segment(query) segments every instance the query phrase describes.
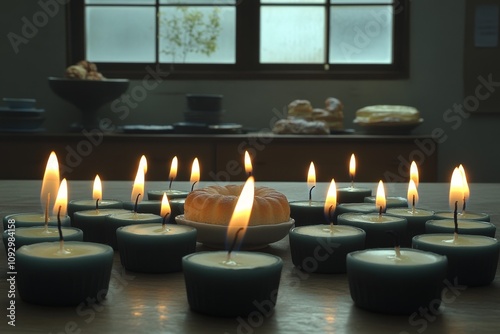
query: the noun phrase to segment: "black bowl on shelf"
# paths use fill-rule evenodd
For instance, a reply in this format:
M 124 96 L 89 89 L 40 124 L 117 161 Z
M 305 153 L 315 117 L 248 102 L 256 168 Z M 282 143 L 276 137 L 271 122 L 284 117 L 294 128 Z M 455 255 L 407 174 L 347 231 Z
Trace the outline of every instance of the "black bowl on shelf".
M 222 103 L 223 95 L 213 94 L 186 94 L 187 105 L 189 110 L 194 111 L 218 111 L 222 110 Z
M 81 127 L 84 129 L 93 129 L 98 128 L 98 120 L 97 113 L 100 107 L 109 102 L 121 96 L 128 88 L 130 83 L 128 79 L 84 80 L 54 77 L 48 77 L 50 87 L 55 94 L 76 106 L 82 113 L 82 122 Z

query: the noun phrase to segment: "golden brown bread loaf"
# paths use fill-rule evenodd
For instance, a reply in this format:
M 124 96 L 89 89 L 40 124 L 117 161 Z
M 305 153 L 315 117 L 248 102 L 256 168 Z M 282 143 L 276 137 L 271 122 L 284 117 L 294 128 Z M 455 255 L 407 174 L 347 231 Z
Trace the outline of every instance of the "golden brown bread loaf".
M 244 185 L 235 185 L 219 186 L 215 185 L 197 189 L 189 193 L 185 201 L 184 208 L 184 213 L 185 219 L 197 222 L 220 225 L 228 225 L 238 198 Z M 255 187 L 254 202 L 249 222 L 249 226 L 274 224 L 286 222 L 290 220 L 290 209 L 288 201 L 285 195 L 271 188 L 265 187 Z
M 88 80 L 102 80 L 106 78 L 98 71 L 97 67 L 94 63 L 84 60 L 77 63 L 66 68 L 65 73 L 65 77 L 73 79 Z
M 310 117 L 313 111 L 313 108 L 309 100 L 302 100 L 298 99 L 291 102 L 288 106 L 288 116 L 292 116 L 304 118 L 306 117 Z
M 363 123 L 379 123 L 383 122 L 390 123 L 395 123 L 399 122 L 404 123 L 416 123 L 420 121 L 420 113 L 416 108 L 408 106 L 398 105 L 372 105 L 360 109 L 356 111 L 356 117 L 354 122 Z

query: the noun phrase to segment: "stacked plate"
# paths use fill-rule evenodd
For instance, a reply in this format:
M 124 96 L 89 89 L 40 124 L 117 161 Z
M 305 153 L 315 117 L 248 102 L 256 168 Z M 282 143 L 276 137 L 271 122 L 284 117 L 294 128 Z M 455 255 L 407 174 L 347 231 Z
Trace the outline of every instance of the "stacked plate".
M 0 131 L 5 132 L 31 132 L 44 131 L 40 126 L 41 126 L 45 119 L 45 109 L 37 109 L 35 105 L 37 100 L 33 99 L 4 98 L 3 100 L 6 105 L 5 107 L 0 107 Z

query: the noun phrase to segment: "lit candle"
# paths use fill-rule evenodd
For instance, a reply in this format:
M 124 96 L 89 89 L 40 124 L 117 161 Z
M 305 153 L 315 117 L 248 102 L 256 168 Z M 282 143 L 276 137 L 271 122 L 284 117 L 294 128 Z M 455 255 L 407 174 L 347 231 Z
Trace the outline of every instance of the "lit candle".
M 120 209 L 124 206 L 121 201 L 113 200 L 103 200 L 102 182 L 99 176 L 100 175 L 96 175 L 93 185 L 92 200 L 73 200 L 69 202 L 68 207 L 68 214 L 73 222 L 74 218 L 74 213 L 78 211 L 94 209 L 96 210 L 103 209 Z
M 360 203 L 364 202 L 365 197 L 369 197 L 372 194 L 370 189 L 363 188 L 359 188 L 354 186 L 354 182 L 356 171 L 356 159 L 354 154 L 352 154 L 350 159 L 349 166 L 349 174 L 351 182 L 350 186 L 346 188 L 338 188 L 338 203 Z
M 161 204 L 161 200 L 144 200 L 145 188 L 145 174 L 147 170 L 147 160 L 143 154 L 140 160 L 132 190 L 131 197 L 131 202 L 123 202 L 123 208 L 127 210 L 132 210 L 139 213 L 149 213 L 157 215 L 160 215 Z
M 387 214 L 398 217 L 404 217 L 407 221 L 407 230 L 405 234 L 401 236 L 402 240 L 402 245 L 405 247 L 411 247 L 413 237 L 425 233 L 425 225 L 428 220 L 432 220 L 434 216 L 434 211 L 422 209 L 416 207 L 418 203 L 419 197 L 417 187 L 414 178 L 411 178 L 409 182 L 407 196 L 410 208 L 392 208 L 386 210 Z
M 172 221 L 175 221 L 175 217 L 184 213 L 184 205 L 186 198 L 185 197 L 181 198 L 175 198 L 170 201 L 171 209 L 172 209 L 171 218 Z M 200 180 L 200 167 L 199 162 L 197 157 L 193 160 L 190 177 L 191 187 L 191 191 L 193 191 L 195 186 Z
M 245 151 L 244 157 L 244 161 L 245 171 L 247 174 L 247 176 L 252 176 L 252 162 L 249 154 L 248 151 Z
M 397 246 L 393 248 L 387 248 L 369 249 L 352 252 L 347 255 L 347 271 L 350 293 L 355 305 L 361 308 L 377 312 L 396 314 L 411 314 L 425 308 L 438 309 L 441 303 L 441 294 L 446 273 L 447 259 L 443 256 L 429 252 L 407 248 L 401 249 Z
M 169 174 L 169 185 L 168 189 L 164 190 L 154 190 L 148 191 L 148 200 L 161 200 L 165 192 L 170 199 L 177 198 L 181 198 L 186 197 L 189 192 L 180 190 L 172 189 L 172 184 L 175 179 L 177 175 L 178 167 L 178 160 L 177 156 L 174 156 L 171 163 Z
M 334 179 L 332 178 L 328 191 L 324 206 L 324 214 L 331 226 L 319 225 L 313 225 L 296 227 L 290 230 L 289 234 L 289 238 L 292 261 L 295 266 L 307 272 L 328 273 L 344 273 L 346 270 L 346 255 L 350 252 L 364 248 L 366 232 L 358 228 L 349 226 L 339 226 L 333 224 L 333 215 L 336 205 L 336 187 Z
M 465 172 L 462 165 L 462 168 L 459 167 L 455 168 L 452 174 L 452 179 L 450 185 L 450 205 L 451 211 L 447 212 L 436 212 L 435 217 L 437 219 L 453 219 L 455 202 L 458 207 L 462 209 L 462 211 L 458 213 L 458 218 L 463 219 L 485 221 L 490 221 L 490 216 L 485 213 L 477 213 L 465 211 L 466 207 L 466 201 L 469 199 L 470 193 Z
M 490 222 L 486 222 L 474 220 L 468 220 L 458 219 L 457 223 L 458 225 L 458 234 L 481 235 L 488 236 L 494 238 L 496 233 L 496 226 Z M 427 221 L 425 225 L 425 233 L 454 233 L 455 228 L 455 224 L 453 219 L 440 219 L 438 220 L 431 220 Z
M 119 227 L 116 231 L 117 235 L 117 244 L 120 255 L 121 265 L 128 270 L 137 272 L 160 273 L 176 272 L 182 270 L 182 257 L 195 252 L 197 232 L 195 228 L 187 226 L 167 224 L 168 219 L 171 211 L 166 193 L 162 199 L 161 214 L 163 218 L 163 223 L 137 224 Z
M 392 245 L 392 240 L 388 237 L 386 232 L 390 230 L 394 231 L 398 236 L 402 236 L 406 234 L 407 222 L 405 218 L 392 216 L 384 214 L 386 206 L 384 185 L 380 180 L 377 190 L 376 212 L 368 213 L 361 213 L 351 212 L 340 214 L 337 219 L 339 225 L 347 225 L 357 227 L 363 229 L 366 233 L 365 247 L 367 248 L 388 247 Z
M 324 203 L 323 201 L 316 201 L 312 200 L 312 192 L 316 185 L 316 176 L 315 167 L 313 162 L 311 162 L 309 168 L 307 176 L 307 187 L 309 190 L 309 196 L 308 200 L 297 201 L 293 201 L 289 202 L 291 211 L 290 215 L 295 221 L 295 226 L 301 226 L 317 224 L 321 224 L 325 222 L 324 213 L 323 209 Z
M 229 247 L 227 251 L 200 252 L 188 255 L 183 258 L 183 269 L 189 306 L 194 311 L 217 316 L 245 316 L 257 311 L 264 305 L 267 310 L 271 311 L 276 303 L 281 272 L 283 264 L 281 258 L 269 254 L 254 252 L 235 251 L 244 235 L 248 222 L 254 199 L 254 184 L 253 177 L 249 177 L 237 202 L 227 231 L 227 235 Z
M 24 301 L 38 304 L 59 306 L 70 305 L 76 305 L 98 297 L 100 301 L 105 297 L 109 284 L 113 258 L 113 250 L 108 246 L 77 241 L 65 241 L 62 230 L 60 217 L 66 215 L 67 207 L 67 182 L 64 178 L 59 188 L 54 207 L 54 212 L 57 212 L 59 240 L 54 242 L 45 242 L 22 246 L 16 252 L 16 261 L 18 274 L 16 278 L 16 283 L 20 296 Z
M 88 210 L 78 211 L 74 213 L 72 222 L 72 226 L 81 229 L 83 232 L 83 241 L 93 242 L 97 243 L 110 244 L 109 237 L 105 232 L 104 234 L 106 217 L 112 214 L 123 213 L 129 213 L 131 210 L 119 209 L 100 209 L 96 210 L 94 209 L 92 210 Z

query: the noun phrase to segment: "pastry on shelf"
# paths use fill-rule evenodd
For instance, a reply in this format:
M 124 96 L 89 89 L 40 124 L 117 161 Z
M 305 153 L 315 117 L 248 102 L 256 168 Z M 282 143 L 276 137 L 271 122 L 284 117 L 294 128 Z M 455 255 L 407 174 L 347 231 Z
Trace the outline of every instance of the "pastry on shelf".
M 83 80 L 103 80 L 106 78 L 98 70 L 95 64 L 86 60 L 80 60 L 77 64 L 67 67 L 65 71 L 65 77 L 67 78 Z
M 304 119 L 298 118 L 279 119 L 273 126 L 272 132 L 276 134 L 329 134 L 330 130 L 329 126 L 323 121 L 308 121 Z

